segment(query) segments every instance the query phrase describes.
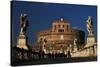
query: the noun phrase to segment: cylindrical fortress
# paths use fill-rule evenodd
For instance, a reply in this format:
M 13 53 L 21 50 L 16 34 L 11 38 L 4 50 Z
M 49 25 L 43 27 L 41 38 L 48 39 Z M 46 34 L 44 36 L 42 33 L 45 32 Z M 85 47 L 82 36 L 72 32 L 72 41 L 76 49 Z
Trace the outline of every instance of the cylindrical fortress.
M 78 49 L 83 45 L 81 44 L 85 44 L 84 43 L 85 38 L 84 40 L 85 36 L 85 35 L 84 31 L 76 29 L 71 28 L 70 23 L 69 25 L 69 21 L 65 20 L 62 18 L 60 19 L 59 19 L 53 22 L 52 27 L 51 29 L 38 32 L 38 34 L 37 41 L 44 40 L 42 39 L 46 40 L 45 49 L 48 49 L 46 47 L 50 46 L 50 44 L 55 51 L 58 50 L 60 50 L 62 47 L 63 50 L 67 50 L 68 48 L 68 46 L 69 48 L 71 44 L 72 48 L 74 47 L 74 39 L 77 38 L 77 47 Z

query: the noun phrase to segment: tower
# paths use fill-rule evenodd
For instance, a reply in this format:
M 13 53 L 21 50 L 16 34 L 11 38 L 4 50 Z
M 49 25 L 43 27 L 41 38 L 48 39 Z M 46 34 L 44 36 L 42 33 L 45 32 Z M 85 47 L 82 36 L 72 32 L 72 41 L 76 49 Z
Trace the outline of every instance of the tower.
M 52 27 L 53 27 L 52 31 L 55 32 L 61 32 L 62 33 L 67 31 L 68 32 L 70 28 L 70 25 L 67 20 L 64 20 L 64 18 L 60 18 L 60 21 L 59 19 L 53 22 Z

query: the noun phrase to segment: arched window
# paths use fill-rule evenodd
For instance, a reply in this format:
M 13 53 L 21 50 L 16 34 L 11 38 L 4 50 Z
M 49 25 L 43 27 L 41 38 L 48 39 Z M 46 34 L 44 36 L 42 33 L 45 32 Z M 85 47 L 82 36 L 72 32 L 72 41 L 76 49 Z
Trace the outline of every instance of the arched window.
M 56 28 L 56 25 L 53 26 Z
M 56 25 L 54 25 L 54 30 L 56 30 Z
M 64 32 L 64 29 L 59 29 L 59 32 Z
M 57 26 L 60 28 L 60 25 Z
M 64 24 L 63 27 L 64 29 Z
M 67 27 L 67 32 L 69 28 L 68 29 L 68 24 Z

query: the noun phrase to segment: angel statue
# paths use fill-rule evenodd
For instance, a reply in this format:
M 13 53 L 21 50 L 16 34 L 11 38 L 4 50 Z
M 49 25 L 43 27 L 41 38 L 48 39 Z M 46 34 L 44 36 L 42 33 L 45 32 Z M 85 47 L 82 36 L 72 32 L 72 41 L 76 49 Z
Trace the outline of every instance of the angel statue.
M 92 35 L 93 33 L 93 25 L 92 18 L 93 17 L 89 16 L 88 15 L 87 26 L 88 35 Z
M 27 15 L 28 14 L 21 14 L 20 19 L 20 33 L 26 34 L 24 33 L 26 33 L 26 27 L 28 26 Z
M 77 50 L 77 43 L 78 41 L 76 37 L 74 40 L 74 52 L 78 51 Z

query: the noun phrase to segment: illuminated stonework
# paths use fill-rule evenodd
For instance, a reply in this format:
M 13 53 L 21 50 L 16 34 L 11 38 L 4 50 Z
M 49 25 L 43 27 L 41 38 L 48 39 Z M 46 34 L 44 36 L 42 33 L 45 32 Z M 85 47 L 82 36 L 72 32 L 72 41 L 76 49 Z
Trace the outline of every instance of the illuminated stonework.
M 15 45 L 19 48 L 28 50 L 26 49 L 28 49 L 27 45 L 26 41 L 27 43 L 26 38 L 26 29 L 28 21 L 27 18 L 27 14 L 21 14 L 20 17 L 20 30 L 17 40 L 17 45 Z
M 97 56 L 97 45 L 95 41 L 95 38 L 93 37 L 89 37 L 88 35 L 87 40 L 87 44 L 85 44 L 85 35 L 84 31 L 76 29 L 71 27 L 68 21 L 63 19 L 62 17 L 60 20 L 57 20 L 52 23 L 52 27 L 51 29 L 38 32 L 38 35 L 37 40 L 38 44 L 36 45 L 34 45 L 33 50 L 37 52 L 39 52 L 39 50 L 43 50 L 45 54 L 51 53 L 52 54 L 57 54 L 62 53 L 66 55 L 66 53 L 67 55 L 69 51 L 71 55 L 71 57 L 86 57 L 93 56 Z
M 77 42 L 78 40 L 76 47 L 77 45 L 78 50 L 79 49 L 82 47 L 80 46 L 84 44 L 84 37 L 85 35 L 83 31 L 76 29 L 72 28 L 69 23 L 69 21 L 68 21 L 63 18 L 56 20 L 52 23 L 52 28 L 51 29 L 38 32 L 38 36 L 37 41 L 40 42 L 40 41 L 45 42 L 44 46 L 44 50 L 45 48 L 48 54 L 50 51 L 55 53 L 64 52 L 66 53 L 67 51 L 71 51 L 75 48 L 72 47 L 74 47 L 73 43 L 74 45 L 74 39 L 77 38 Z M 36 49 L 35 46 L 34 49 Z M 70 47 L 71 45 L 71 49 Z
M 17 40 L 17 47 L 19 48 L 28 49 L 28 47 L 26 45 L 26 39 L 25 35 L 19 35 L 18 39 Z

